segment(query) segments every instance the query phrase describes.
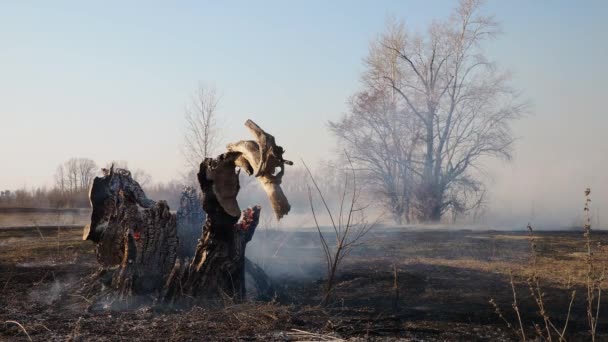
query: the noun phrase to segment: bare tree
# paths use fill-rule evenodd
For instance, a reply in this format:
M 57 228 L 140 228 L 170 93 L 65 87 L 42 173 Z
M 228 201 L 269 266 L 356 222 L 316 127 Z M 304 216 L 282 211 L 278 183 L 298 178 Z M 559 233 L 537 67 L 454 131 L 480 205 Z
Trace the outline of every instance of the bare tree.
M 56 188 L 72 193 L 75 193 L 83 191 L 87 191 L 93 180 L 97 166 L 93 160 L 86 158 L 72 158 L 58 166 L 55 177 Z
M 63 164 L 62 164 L 57 167 L 55 175 L 55 183 L 56 188 L 62 192 L 65 192 L 67 188 L 67 184 L 66 183 L 67 179 L 65 174 L 65 170 Z
M 412 154 L 406 165 L 407 170 L 416 182 L 412 196 L 418 218 L 424 221 L 439 221 L 446 212 L 461 213 L 481 204 L 485 192 L 480 173 L 484 158 L 491 157 L 509 160 L 514 139 L 509 124 L 526 110 L 525 104 L 520 102 L 516 93 L 509 85 L 509 74 L 499 71 L 495 64 L 488 60 L 483 54 L 482 43 L 499 33 L 498 26 L 492 17 L 479 14 L 481 0 L 463 0 L 448 19 L 431 24 L 426 34 L 415 34 L 408 31 L 402 22 L 389 21 L 383 34 L 371 44 L 363 81 L 369 93 L 392 91 L 395 111 L 406 125 L 414 124 L 401 134 L 401 141 Z M 384 136 L 389 132 L 374 132 L 376 138 Z M 395 124 L 400 128 L 401 122 L 395 119 Z M 356 149 L 355 145 L 347 141 L 351 148 Z
M 55 175 L 55 187 L 53 193 L 53 204 L 57 206 L 84 206 L 88 204 L 87 193 L 93 181 L 97 167 L 96 163 L 92 160 L 87 158 L 72 158 L 58 166 Z
M 77 166 L 79 182 L 79 186 L 80 190 L 88 191 L 89 186 L 92 184 L 95 174 L 97 167 L 96 163 L 93 160 L 85 158 L 77 158 Z
M 335 215 L 336 211 L 331 210 L 322 191 L 307 165 L 302 161 L 303 164 L 330 219 L 333 230 L 335 241 L 335 245 L 331 246 L 330 238 L 325 235 L 318 221 L 313 202 L 312 189 L 308 187 L 309 202 L 324 254 L 323 255 L 326 262 L 326 271 L 327 277 L 321 306 L 328 304 L 335 284 L 335 278 L 341 263 L 345 257 L 349 255 L 353 248 L 361 244 L 363 238 L 376 224 L 381 216 L 373 223 L 367 221 L 363 212 L 365 208 L 360 206 L 360 198 L 361 192 L 357 182 L 355 170 L 350 157 L 346 154 L 352 176 L 347 173 L 344 174 L 344 185 L 341 192 L 341 200 L 339 203 L 339 210 L 337 215 Z
M 70 194 L 75 194 L 79 189 L 78 180 L 79 182 L 79 174 L 77 158 L 71 158 L 64 163 L 64 175 L 66 179 L 67 188 Z
M 398 111 L 393 93 L 383 89 L 378 90 L 365 90 L 356 94 L 350 101 L 350 114 L 338 121 L 329 123 L 330 129 L 344 144 L 346 149 L 373 192 L 375 196 L 383 200 L 386 208 L 391 212 L 394 220 L 401 225 L 403 219 L 410 224 L 411 201 L 414 189 L 414 185 L 412 160 L 414 148 L 419 137 L 416 126 L 411 123 L 411 118 L 403 113 Z
M 197 169 L 201 161 L 215 153 L 218 146 L 218 142 L 219 138 L 218 133 L 217 110 L 220 98 L 215 87 L 211 86 L 200 85 L 192 100 L 191 104 L 186 110 L 185 114 L 186 126 L 184 136 L 184 142 L 182 152 L 187 163 L 193 170 Z

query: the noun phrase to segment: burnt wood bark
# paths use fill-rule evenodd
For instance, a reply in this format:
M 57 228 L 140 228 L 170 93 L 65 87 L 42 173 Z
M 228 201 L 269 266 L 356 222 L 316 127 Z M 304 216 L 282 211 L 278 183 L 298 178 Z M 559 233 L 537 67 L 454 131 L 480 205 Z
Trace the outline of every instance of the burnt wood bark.
M 157 302 L 168 304 L 184 304 L 217 299 L 239 301 L 246 297 L 245 278 L 246 264 L 259 296 L 269 298 L 272 288 L 270 281 L 261 268 L 245 258 L 246 245 L 252 238 L 258 223 L 261 209 L 259 205 L 240 211 L 236 198 L 240 188 L 237 167 L 256 173 L 263 185 L 273 190 L 268 193 L 277 218 L 289 212 L 289 204 L 280 188 L 284 164 L 292 164 L 282 158 L 283 149 L 275 144 L 273 137 L 248 120 L 248 127 L 252 127 L 258 142 L 251 141 L 247 156 L 241 151 L 231 150 L 214 158 L 206 158 L 200 165 L 198 179 L 202 193 L 202 208 L 206 214 L 204 225 L 197 227 L 201 212 L 193 209 L 195 191 L 189 190 L 178 217 L 171 212 L 165 201 L 154 202 L 146 197 L 145 193 L 127 170 L 117 169 L 104 170 L 104 176 L 95 178 L 90 195 L 93 211 L 90 224 L 85 229 L 83 238 L 96 243 L 97 258 L 101 268 L 93 280 L 103 283 L 101 297 L 104 302 L 119 302 L 122 308 L 125 301 L 136 306 L 142 303 Z M 275 174 L 268 169 L 280 167 L 281 173 Z M 199 238 L 191 232 L 197 229 Z
M 228 152 L 215 159 L 207 158 L 201 163 L 198 178 L 203 195 L 203 208 L 207 214 L 203 230 L 203 234 L 197 245 L 194 257 L 188 265 L 178 265 L 168 281 L 166 299 L 174 302 L 175 297 L 190 298 L 205 300 L 221 298 L 236 301 L 242 300 L 246 296 L 245 285 L 245 253 L 246 245 L 252 238 L 258 223 L 261 208 L 257 206 L 243 210 L 242 214 L 235 216 L 228 213 L 221 204 L 216 191 L 220 188 L 226 199 L 230 193 L 236 195 L 239 189 L 238 174 L 234 172 L 235 166 L 234 161 L 240 154 Z
M 159 201 L 154 207 L 137 212 L 125 217 L 120 222 L 124 229 L 124 247 L 123 258 L 117 273 L 115 272 L 112 282 L 112 287 L 122 300 L 130 296 L 148 294 L 157 295 L 165 284 L 166 277 L 172 270 L 177 257 L 178 243 L 175 215 L 171 214 L 169 207 L 165 201 Z

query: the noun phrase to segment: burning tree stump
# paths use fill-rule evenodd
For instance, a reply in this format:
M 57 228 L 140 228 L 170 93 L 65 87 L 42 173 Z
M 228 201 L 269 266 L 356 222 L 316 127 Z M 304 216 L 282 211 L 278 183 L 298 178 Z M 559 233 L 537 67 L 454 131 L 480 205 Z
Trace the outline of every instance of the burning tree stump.
M 197 246 L 194 258 L 188 266 L 176 266 L 168 282 L 168 290 L 165 298 L 172 300 L 178 293 L 176 289 L 180 291 L 183 298 L 192 298 L 205 299 L 223 297 L 238 301 L 245 297 L 245 246 L 252 238 L 258 223 L 261 208 L 257 206 L 244 210 L 242 216 L 236 197 L 240 189 L 239 176 L 241 168 L 250 175 L 255 174 L 267 193 L 277 218 L 281 218 L 289 212 L 290 206 L 280 187 L 281 180 L 284 173 L 284 164 L 293 165 L 282 158 L 284 150 L 275 144 L 274 137 L 265 132 L 249 119 L 245 124 L 255 136 L 256 141 L 243 141 L 228 145 L 228 151 L 214 159 L 206 158 L 201 164 L 197 176 L 203 195 L 203 208 L 207 214 L 202 237 Z M 256 281 L 258 290 L 263 297 L 271 288 L 262 270 L 250 264 L 250 273 Z M 242 220 L 237 223 L 239 216 Z M 280 172 L 275 172 L 278 167 Z
M 138 215 L 126 216 L 121 223 L 123 227 L 133 227 L 125 231 L 123 258 L 118 271 L 114 275 L 111 286 L 119 296 L 120 300 L 136 294 L 155 294 L 164 286 L 166 277 L 172 270 L 177 256 L 178 244 L 175 216 L 171 214 L 168 206 L 165 201 L 161 201 L 153 207 L 142 211 Z
M 203 194 L 203 208 L 207 214 L 202 237 L 197 245 L 194 258 L 179 277 L 171 280 L 169 286 L 179 287 L 181 293 L 194 298 L 204 299 L 223 298 L 227 297 L 237 301 L 245 297 L 245 246 L 252 238 L 258 223 L 261 207 L 257 206 L 246 209 L 241 213 L 236 202 L 236 195 L 239 189 L 238 175 L 235 171 L 234 161 L 239 155 L 235 153 L 227 153 L 215 159 L 206 158 L 201 164 L 198 178 Z M 229 201 L 236 206 L 230 208 L 238 210 L 238 215 L 230 215 L 220 203 L 220 198 L 225 201 Z M 240 215 L 242 220 L 237 222 Z
M 284 150 L 275 144 L 273 137 L 249 120 L 245 124 L 254 134 L 256 140 L 227 145 L 229 151 L 213 159 L 208 157 L 201 163 L 198 178 L 203 197 L 202 206 L 206 215 L 201 237 L 193 250 L 189 253 L 189 246 L 194 246 L 194 237 L 187 238 L 188 232 L 179 230 L 182 226 L 164 201 L 155 202 L 149 199 L 127 170 L 104 170 L 104 176 L 95 179 L 90 195 L 93 211 L 90 224 L 85 229 L 84 238 L 97 243 L 97 258 L 102 268 L 97 277 L 104 283 L 104 300 L 148 299 L 155 302 L 187 304 L 212 299 L 228 299 L 238 301 L 245 297 L 245 267 L 246 263 L 260 295 L 267 295 L 272 288 L 263 270 L 245 258 L 246 245 L 252 238 L 259 220 L 261 207 L 255 206 L 241 211 L 236 199 L 240 187 L 238 178 L 240 169 L 255 175 L 262 184 L 268 195 L 276 216 L 280 218 L 289 212 L 290 206 L 280 187 L 285 164 L 293 164 L 281 158 Z M 182 212 L 179 217 L 180 223 L 188 222 L 188 213 Z M 180 242 L 178 236 L 183 236 L 185 241 Z M 190 230 L 195 223 L 189 222 Z
M 104 171 L 104 177 L 97 177 L 91 190 L 90 197 L 93 208 L 91 222 L 85 229 L 83 238 L 97 243 L 96 248 L 97 259 L 101 267 L 99 274 L 104 286 L 107 290 L 103 297 L 120 300 L 130 298 L 137 295 L 150 295 L 162 288 L 165 283 L 166 275 L 172 270 L 177 256 L 178 244 L 176 229 L 176 220 L 165 201 L 155 202 L 147 198 L 141 187 L 131 176 L 128 170 L 112 168 Z

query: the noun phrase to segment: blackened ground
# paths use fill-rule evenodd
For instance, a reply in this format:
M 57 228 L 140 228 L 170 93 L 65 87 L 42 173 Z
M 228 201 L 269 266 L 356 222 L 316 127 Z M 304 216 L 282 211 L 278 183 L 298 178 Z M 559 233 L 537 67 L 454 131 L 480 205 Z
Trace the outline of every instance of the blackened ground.
M 316 231 L 283 232 L 258 229 L 256 240 L 248 246 L 248 255 L 271 275 L 281 292 L 272 303 L 247 302 L 240 304 L 226 303 L 221 307 L 199 307 L 183 310 L 156 307 L 124 312 L 89 311 L 91 298 L 81 297 L 69 290 L 97 269 L 92 243 L 80 240 L 82 229 L 55 227 L 0 228 L 0 321 L 0 340 L 27 340 L 27 336 L 17 324 L 8 321 L 19 322 L 34 341 L 61 340 L 265 340 L 379 339 L 383 340 L 468 341 L 483 340 L 490 341 L 513 340 L 518 338 L 497 315 L 489 300 L 494 299 L 509 322 L 517 324 L 511 305 L 513 299 L 508 270 L 513 271 L 523 324 L 529 337 L 535 337 L 533 323 L 543 324 L 526 282 L 532 271 L 529 241 L 525 232 L 427 231 L 378 230 L 369 235 L 365 243 L 346 258 L 340 273 L 331 305 L 325 308 L 317 307 L 322 297 L 324 267 Z M 585 248 L 582 232 L 542 232 L 537 235 L 537 272 L 541 277 L 545 305 L 554 325 L 561 330 L 565 321 L 572 288 L 577 290 L 567 330 L 568 340 L 588 340 L 584 283 L 586 275 Z M 599 340 L 608 338 L 608 305 L 600 306 Z M 598 269 L 604 264 L 608 254 L 600 248 L 595 255 Z M 608 234 L 594 231 L 594 239 L 607 243 Z M 397 270 L 398 298 L 396 300 L 394 266 Z

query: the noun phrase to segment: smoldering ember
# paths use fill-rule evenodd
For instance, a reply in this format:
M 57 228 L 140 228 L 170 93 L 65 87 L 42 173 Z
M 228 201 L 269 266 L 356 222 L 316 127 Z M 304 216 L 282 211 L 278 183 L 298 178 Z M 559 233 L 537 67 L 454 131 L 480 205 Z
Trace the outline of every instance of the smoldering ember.
M 608 341 L 607 269 L 608 239 L 601 209 L 608 206 L 608 168 L 604 90 L 608 1 L 556 2 L 461 0 L 257 2 L 238 0 L 229 4 L 218 2 L 159 3 L 143 2 L 8 2 L 0 4 L 0 95 L 0 341 Z

